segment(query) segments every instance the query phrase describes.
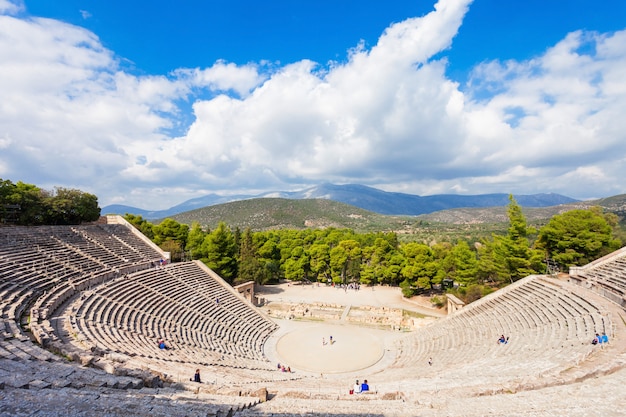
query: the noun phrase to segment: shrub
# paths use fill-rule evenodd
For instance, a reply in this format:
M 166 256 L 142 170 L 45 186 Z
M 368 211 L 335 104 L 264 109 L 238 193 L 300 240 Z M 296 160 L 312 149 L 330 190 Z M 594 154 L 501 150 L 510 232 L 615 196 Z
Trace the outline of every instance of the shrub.
M 476 284 L 465 287 L 460 287 L 455 290 L 449 290 L 448 292 L 455 295 L 467 304 L 477 300 L 489 294 L 495 290 L 488 286 Z
M 437 296 L 433 296 L 430 300 L 430 302 L 438 308 L 443 308 L 445 304 L 445 299 L 442 297 Z
M 409 279 L 406 279 L 400 283 L 401 290 L 404 297 L 409 298 L 415 295 L 415 288 L 413 288 L 408 280 Z

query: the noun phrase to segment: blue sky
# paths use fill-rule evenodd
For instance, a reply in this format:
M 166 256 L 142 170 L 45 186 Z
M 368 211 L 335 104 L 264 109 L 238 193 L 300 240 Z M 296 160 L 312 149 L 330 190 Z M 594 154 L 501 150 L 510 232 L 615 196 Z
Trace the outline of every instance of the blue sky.
M 597 2 L 574 0 L 564 2 L 469 0 L 367 2 L 359 1 L 186 1 L 177 3 L 162 1 L 0 1 L 0 177 L 48 186 L 76 187 L 99 195 L 101 205 L 120 203 L 155 209 L 165 208 L 191 198 L 215 192 L 225 194 L 298 189 L 321 182 L 360 183 L 387 190 L 418 194 L 510 192 L 514 193 L 557 192 L 577 198 L 592 198 L 625 193 L 626 139 L 622 111 L 626 103 L 626 2 L 619 0 Z
M 97 0 L 85 1 L 39 1 L 26 2 L 29 14 L 57 19 L 92 30 L 105 46 L 132 63 L 133 70 L 158 75 L 183 67 L 208 67 L 218 60 L 243 64 L 265 60 L 285 64 L 308 58 L 323 65 L 330 61 L 344 61 L 348 50 L 363 40 L 368 48 L 374 45 L 386 27 L 393 23 L 430 12 L 435 2 L 422 0 L 397 0 L 388 2 L 353 0 L 322 0 L 314 1 L 292 0 L 273 0 L 269 2 L 234 0 L 187 0 L 175 6 L 166 0 L 144 1 Z M 495 0 L 479 0 L 473 2 L 454 41 L 454 47 L 442 54 L 449 58 L 449 73 L 462 82 L 470 68 L 485 60 L 527 59 L 544 52 L 547 47 L 556 43 L 568 33 L 580 29 L 604 32 L 624 29 L 626 25 L 626 2 L 578 0 L 557 1 L 529 0 L 518 2 Z

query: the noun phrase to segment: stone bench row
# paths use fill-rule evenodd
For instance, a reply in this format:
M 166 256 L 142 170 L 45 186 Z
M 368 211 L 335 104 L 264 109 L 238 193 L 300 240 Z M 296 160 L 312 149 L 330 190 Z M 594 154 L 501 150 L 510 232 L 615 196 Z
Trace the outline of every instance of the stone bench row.
M 96 226 L 103 232 L 98 232 L 101 236 L 104 231 L 104 235 L 107 239 L 109 235 L 121 243 L 122 244 L 121 248 L 128 257 L 130 255 L 125 251 L 129 250 L 140 256 L 149 259 L 160 259 L 162 255 L 150 246 L 145 244 L 145 242 L 132 231 L 129 228 L 113 224 L 104 224 Z M 108 241 L 115 244 L 115 241 L 110 240 Z
M 152 316 L 165 317 L 169 320 L 191 328 L 210 327 L 203 330 L 229 341 L 238 341 L 241 336 L 248 336 L 255 333 L 254 330 L 264 328 L 256 325 L 250 332 L 246 333 L 246 328 L 250 323 L 255 324 L 253 320 L 247 320 L 245 309 L 239 317 L 229 313 L 222 304 L 216 306 L 210 311 L 202 310 L 206 305 L 211 306 L 215 304 L 213 300 L 204 298 L 191 293 L 182 292 L 176 293 L 156 293 L 149 287 L 137 287 L 135 282 L 127 282 L 125 286 L 120 289 L 121 296 L 117 296 L 107 289 L 107 297 L 129 306 L 134 309 L 149 312 Z M 137 325 L 137 321 L 132 319 L 121 324 L 129 327 Z M 144 294 L 140 304 L 135 302 L 139 293 Z M 122 318 L 127 320 L 129 315 Z M 109 318 L 104 321 L 111 321 Z
M 229 368 L 256 369 L 270 370 L 272 368 L 265 362 L 257 361 L 239 356 L 220 354 L 217 348 L 213 349 L 203 346 L 203 336 L 189 331 L 182 332 L 183 337 L 171 332 L 164 325 L 161 330 L 168 340 L 168 349 L 159 349 L 155 339 L 142 334 L 105 325 L 80 318 L 72 322 L 73 330 L 84 344 L 83 348 L 88 349 L 93 346 L 99 350 L 121 353 L 130 357 L 143 357 L 151 368 L 155 369 L 153 361 L 159 361 L 198 366 L 224 366 Z M 163 366 L 158 366 L 157 369 L 161 370 Z
M 582 267 L 574 267 L 570 268 L 570 280 L 578 285 L 582 285 L 626 309 L 626 259 L 623 249 L 616 252 Z
M 576 295 L 542 279 L 532 279 L 511 290 L 503 292 L 482 302 L 475 303 L 447 318 L 417 331 L 415 335 L 401 341 L 399 348 L 401 352 L 393 367 L 400 368 L 424 366 L 430 356 L 437 356 L 437 361 L 452 365 L 487 357 L 512 356 L 529 361 L 541 357 L 558 362 L 563 355 L 586 356 L 592 348 L 589 343 L 596 332 L 611 331 L 607 316 L 602 314 L 598 308 Z M 495 342 L 502 333 L 512 338 L 504 350 Z
M 121 226 L 110 227 L 105 229 L 101 226 L 88 228 L 78 228 L 74 229 L 76 233 L 81 235 L 85 240 L 94 244 L 102 248 L 112 255 L 120 258 L 127 262 L 140 262 L 147 259 L 152 260 L 157 260 L 163 256 L 147 245 L 126 228 Z
M 151 261 L 156 262 L 163 256 L 143 242 L 124 226 L 116 225 L 109 228 L 110 232 L 105 231 L 99 225 L 88 225 L 90 226 L 12 228 L 20 238 L 19 243 L 6 238 L 4 244 L 0 240 L 0 254 L 12 253 L 12 257 L 17 257 L 21 254 L 31 257 L 38 252 L 51 254 L 55 256 L 72 251 L 94 262 L 112 267 L 122 267 L 129 263 Z M 128 238 L 130 242 L 124 242 L 124 238 Z M 118 234 L 111 234 L 114 230 Z
M 5 227 L 0 237 L 0 306 L 3 318 L 18 323 L 27 306 L 33 306 L 31 310 L 31 324 L 40 325 L 36 335 L 42 335 L 50 329 L 41 322 L 47 320 L 51 312 L 76 293 L 121 273 L 128 273 L 147 268 L 155 262 L 155 258 L 129 264 L 119 257 L 114 260 L 115 266 L 108 265 L 97 258 L 104 252 L 98 251 L 94 256 L 82 253 L 80 247 L 87 242 L 83 236 L 68 227 Z M 85 230 L 92 226 L 80 227 Z M 116 226 L 120 230 L 126 227 Z M 94 248 L 99 245 L 91 244 Z
M 153 271 L 146 271 L 134 277 L 140 284 L 166 297 L 181 299 L 187 303 L 192 302 L 196 307 L 195 311 L 204 316 L 235 326 L 247 325 L 253 329 L 262 327 L 263 323 L 273 326 L 271 322 L 266 319 L 237 295 L 227 289 L 199 268 L 193 263 L 171 265 L 166 268 Z M 188 281 L 188 277 L 196 278 L 194 282 Z M 163 273 L 167 275 L 170 279 L 164 279 Z
M 209 335 L 214 342 L 209 348 L 228 354 L 255 359 L 262 359 L 262 348 L 264 341 L 274 329 L 274 324 L 265 319 L 239 299 L 231 294 L 232 300 L 227 297 L 228 291 L 224 292 L 218 304 L 214 300 L 214 296 L 199 296 L 198 292 L 202 293 L 202 287 L 195 286 L 196 292 L 175 280 L 164 279 L 163 273 L 171 274 L 178 266 L 172 265 L 164 268 L 142 272 L 104 286 L 77 310 L 77 316 L 93 321 L 153 337 L 164 337 L 164 333 L 171 332 L 172 341 L 177 340 L 176 333 L 186 330 Z M 185 272 L 191 267 L 185 266 L 181 272 Z M 191 343 L 197 346 L 199 341 Z M 216 342 L 223 346 L 215 346 Z M 159 288 L 158 293 L 153 287 Z

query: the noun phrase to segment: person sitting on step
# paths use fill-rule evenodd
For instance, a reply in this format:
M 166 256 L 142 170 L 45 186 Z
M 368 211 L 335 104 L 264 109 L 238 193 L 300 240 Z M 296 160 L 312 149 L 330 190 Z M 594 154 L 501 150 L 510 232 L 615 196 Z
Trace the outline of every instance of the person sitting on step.
M 369 386 L 367 380 L 364 380 L 362 384 L 361 385 L 361 392 L 368 392 L 369 390 Z

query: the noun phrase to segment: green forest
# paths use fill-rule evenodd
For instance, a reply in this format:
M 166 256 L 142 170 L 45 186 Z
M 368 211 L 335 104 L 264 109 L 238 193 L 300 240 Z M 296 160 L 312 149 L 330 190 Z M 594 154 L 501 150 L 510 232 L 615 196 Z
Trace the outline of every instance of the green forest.
M 15 183 L 9 180 L 0 179 L 0 224 L 10 224 L 31 226 L 36 225 L 67 225 L 98 220 L 100 213 L 97 196 L 75 189 L 57 187 L 52 191 L 42 189 L 35 185 L 19 181 Z
M 295 281 L 318 282 L 339 284 L 358 283 L 364 285 L 398 285 L 406 297 L 447 287 L 452 283 L 456 284 L 453 291 L 465 301 L 470 302 L 494 290 L 534 273 L 556 272 L 556 267 L 563 271 L 574 265 L 583 265 L 622 247 L 622 242 L 617 238 L 619 226 L 617 215 L 604 212 L 598 207 L 570 211 L 553 216 L 539 231 L 528 225 L 520 207 L 511 195 L 507 212 L 509 221 L 506 233 L 485 238 L 472 242 L 462 239 L 451 242 L 399 242 L 397 234 L 393 232 L 357 233 L 350 229 L 325 228 L 319 229 L 259 231 L 232 229 L 223 221 L 212 230 L 195 222 L 190 226 L 168 218 L 155 226 L 140 216 L 126 214 L 125 218 L 162 248 L 171 253 L 173 260 L 200 260 L 233 285 L 252 280 L 262 284 L 285 279 Z M 547 271 L 547 259 L 551 260 L 551 271 Z

